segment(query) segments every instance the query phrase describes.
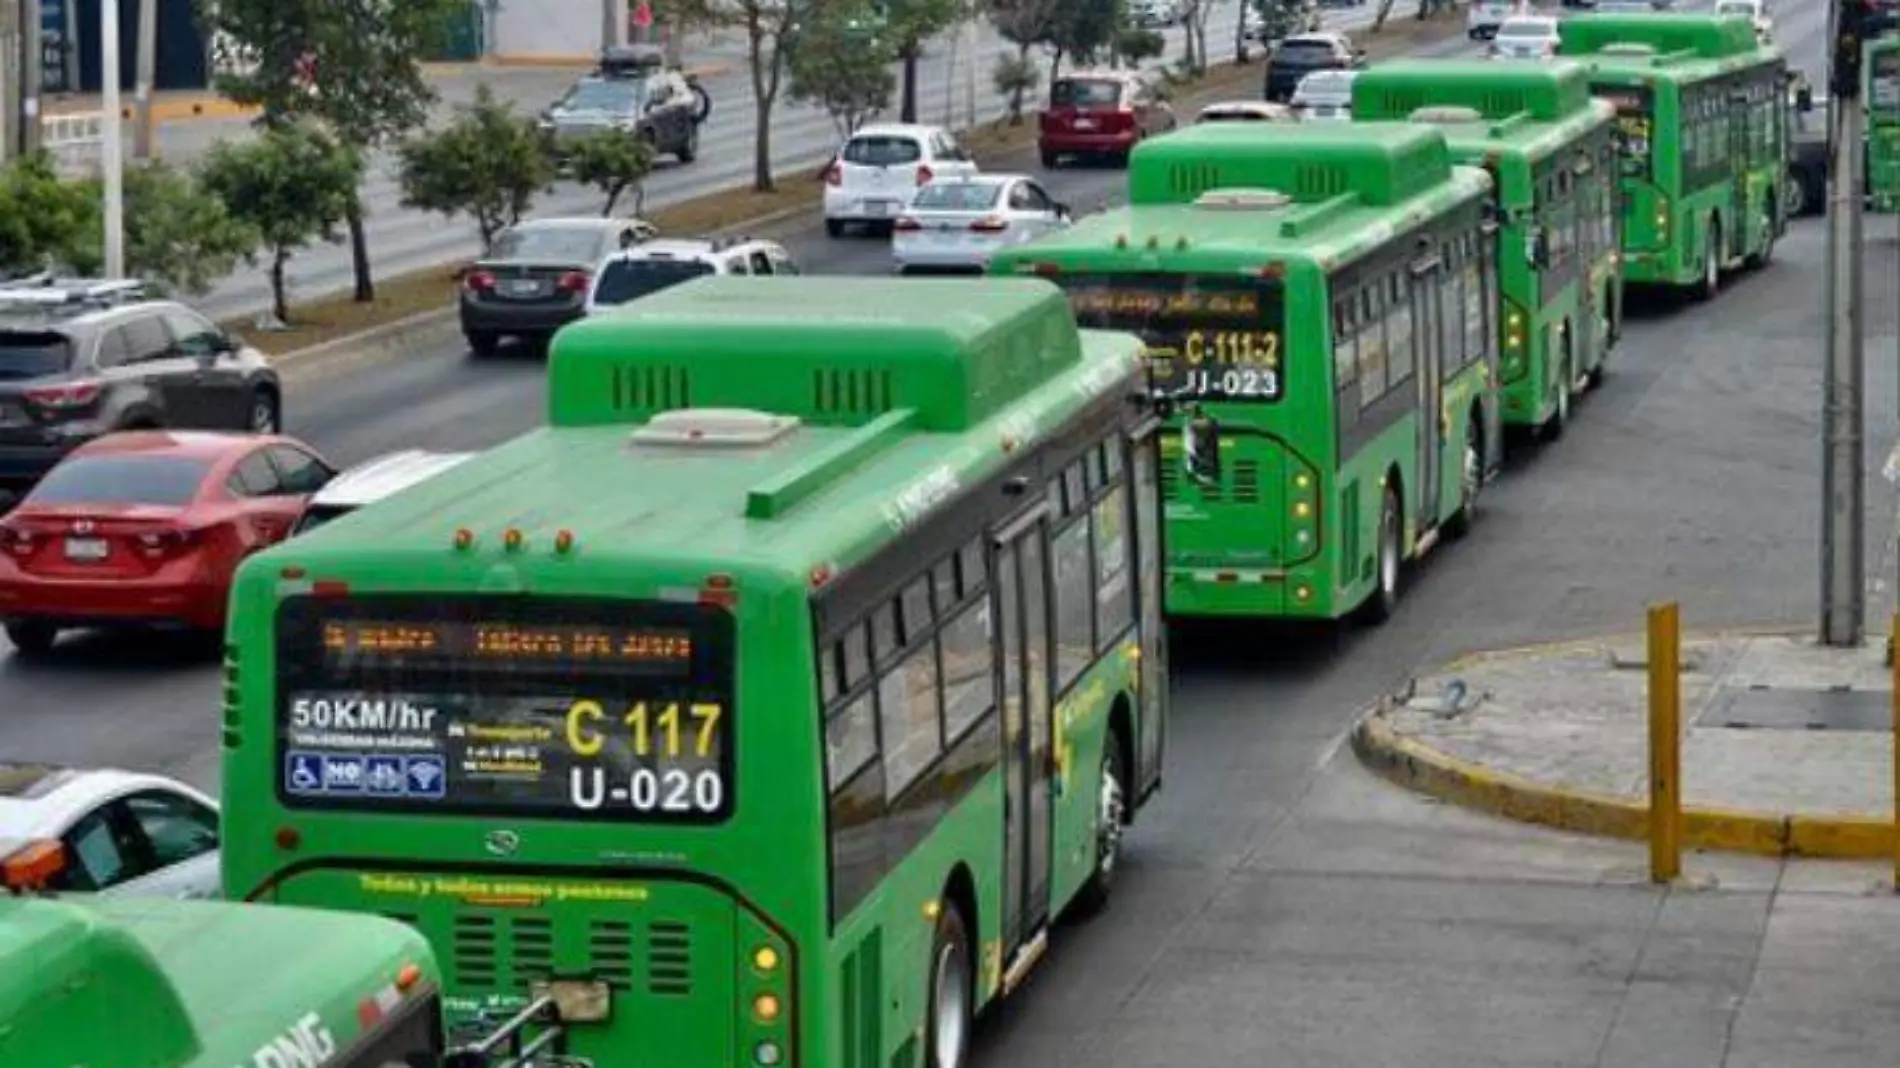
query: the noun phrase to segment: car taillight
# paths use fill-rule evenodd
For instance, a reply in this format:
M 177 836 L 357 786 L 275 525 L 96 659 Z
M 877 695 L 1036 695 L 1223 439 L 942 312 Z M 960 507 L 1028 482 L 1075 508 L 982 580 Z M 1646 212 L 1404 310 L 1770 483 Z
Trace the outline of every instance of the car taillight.
M 933 179 L 933 172 L 927 165 L 919 165 L 916 170 L 916 185 L 921 187 Z
M 35 539 L 32 533 L 24 529 L 0 523 L 0 548 L 19 556 L 23 557 L 31 554 L 34 548 Z
M 1008 220 L 998 216 L 988 216 L 972 222 L 969 227 L 971 231 L 981 233 L 995 233 L 1007 230 L 1009 225 Z
M 471 292 L 489 292 L 494 290 L 496 285 L 495 277 L 489 271 L 472 271 L 464 279 L 464 287 Z
M 141 533 L 135 539 L 141 553 L 148 558 L 158 558 L 170 553 L 184 550 L 194 544 L 197 538 L 197 532 L 189 529 L 174 528 Z
M 824 181 L 830 186 L 842 186 L 843 174 L 841 163 L 835 160 L 824 170 Z
M 921 223 L 913 217 L 905 216 L 895 221 L 893 229 L 900 232 L 913 232 L 922 230 Z
M 571 271 L 562 275 L 557 284 L 558 289 L 568 292 L 585 292 L 589 286 L 591 280 L 588 272 L 576 271 Z
M 87 380 L 53 386 L 39 387 L 26 390 L 24 394 L 26 400 L 39 408 L 54 411 L 85 407 L 94 403 L 98 398 L 102 388 L 100 382 Z

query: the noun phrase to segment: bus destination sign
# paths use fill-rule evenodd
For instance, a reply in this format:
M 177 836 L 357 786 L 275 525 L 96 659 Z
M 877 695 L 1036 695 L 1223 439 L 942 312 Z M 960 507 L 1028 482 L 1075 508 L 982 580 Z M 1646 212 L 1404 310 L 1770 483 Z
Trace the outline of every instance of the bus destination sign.
M 1176 274 L 1064 275 L 1056 277 L 1067 293 L 1080 327 L 1128 331 L 1143 339 L 1154 387 L 1187 398 L 1233 401 L 1278 401 L 1283 394 L 1284 307 L 1280 288 L 1266 279 L 1215 278 Z
M 331 666 L 365 668 L 383 664 L 422 668 L 432 665 L 485 664 L 649 674 L 684 674 L 690 670 L 695 647 L 690 630 L 670 628 L 557 623 L 539 624 L 453 620 L 397 621 L 370 619 L 324 620 L 319 634 L 324 658 Z

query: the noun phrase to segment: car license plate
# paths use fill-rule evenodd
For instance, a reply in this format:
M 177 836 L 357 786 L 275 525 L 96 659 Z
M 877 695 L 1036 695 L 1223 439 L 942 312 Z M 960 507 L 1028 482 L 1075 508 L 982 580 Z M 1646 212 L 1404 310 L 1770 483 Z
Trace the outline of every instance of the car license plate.
M 886 200 L 872 200 L 865 203 L 866 210 L 869 215 L 881 217 L 890 215 L 894 213 L 896 206 L 894 202 Z
M 533 279 L 519 279 L 508 281 L 503 290 L 511 296 L 532 296 L 540 293 L 542 286 L 540 281 Z
M 70 560 L 82 562 L 94 562 L 104 560 L 108 554 L 106 542 L 102 539 L 92 538 L 68 537 L 65 541 L 65 555 Z
M 1086 118 L 1079 118 L 1074 121 L 1074 128 L 1078 130 L 1091 130 L 1096 128 L 1096 121 Z

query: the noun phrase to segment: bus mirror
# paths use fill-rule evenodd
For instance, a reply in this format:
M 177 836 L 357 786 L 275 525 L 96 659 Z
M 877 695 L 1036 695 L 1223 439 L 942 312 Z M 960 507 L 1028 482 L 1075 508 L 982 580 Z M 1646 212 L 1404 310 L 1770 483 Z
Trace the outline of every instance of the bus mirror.
M 1531 231 L 1527 240 L 1527 259 L 1531 266 L 1540 270 L 1550 266 L 1550 253 L 1548 231 L 1540 226 Z
M 1197 406 L 1187 424 L 1183 462 L 1187 475 L 1201 485 L 1218 485 L 1221 474 L 1221 460 L 1219 452 L 1219 424 Z

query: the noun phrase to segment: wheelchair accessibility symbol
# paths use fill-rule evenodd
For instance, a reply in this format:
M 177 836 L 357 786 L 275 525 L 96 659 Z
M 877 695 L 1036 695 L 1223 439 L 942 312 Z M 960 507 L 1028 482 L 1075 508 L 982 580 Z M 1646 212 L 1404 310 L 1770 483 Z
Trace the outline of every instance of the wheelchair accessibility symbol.
M 295 794 L 317 794 L 323 792 L 322 757 L 314 753 L 293 751 L 286 755 L 285 785 L 288 792 Z

